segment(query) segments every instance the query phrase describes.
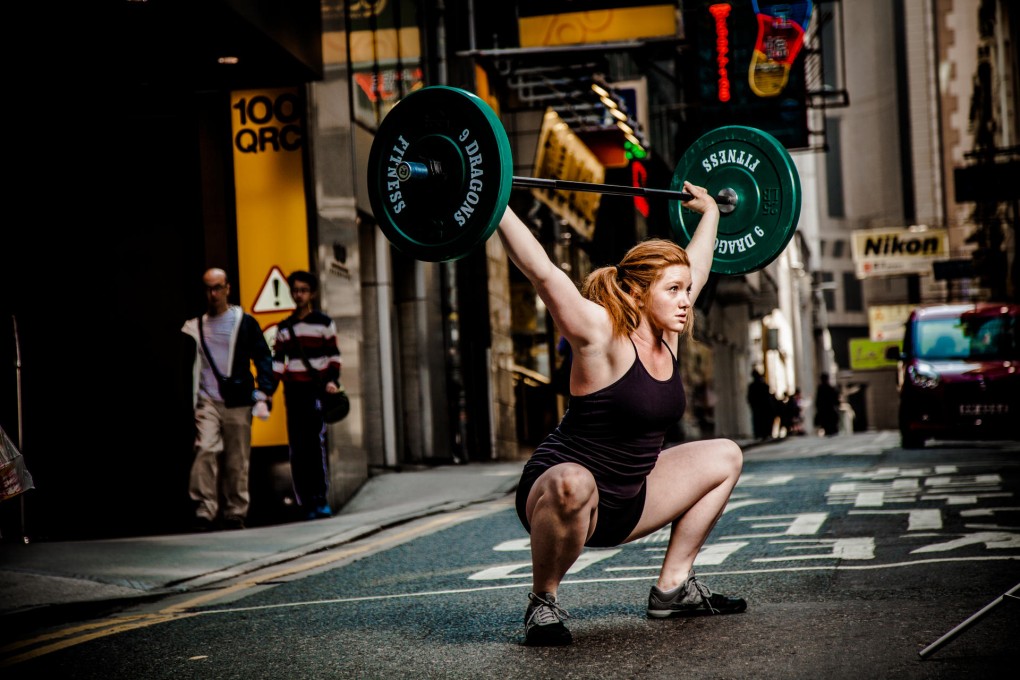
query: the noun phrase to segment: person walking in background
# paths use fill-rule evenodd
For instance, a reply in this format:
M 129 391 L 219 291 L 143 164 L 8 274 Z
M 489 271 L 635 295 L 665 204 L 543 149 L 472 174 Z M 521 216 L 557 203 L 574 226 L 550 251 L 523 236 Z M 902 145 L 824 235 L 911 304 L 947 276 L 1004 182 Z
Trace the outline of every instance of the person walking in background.
M 817 428 L 822 430 L 825 436 L 832 436 L 838 434 L 839 430 L 840 408 L 840 396 L 838 391 L 830 382 L 830 377 L 828 373 L 821 373 L 820 381 L 816 391 L 815 402 L 815 412 L 814 423 Z
M 802 396 L 800 388 L 795 388 L 792 394 L 787 396 L 782 405 L 784 427 L 786 428 L 787 434 L 791 436 L 804 434 L 802 418 L 802 408 L 801 404 Z
M 276 384 L 273 375 L 272 356 L 258 321 L 238 306 L 229 304 L 230 284 L 224 269 L 210 268 L 203 276 L 208 311 L 184 323 L 182 332 L 194 339 L 196 346 L 193 370 L 192 391 L 196 430 L 194 447 L 195 456 L 190 474 L 189 495 L 196 504 L 195 517 L 197 530 L 207 530 L 220 526 L 227 529 L 243 529 L 250 503 L 249 470 L 253 411 L 267 418 Z M 250 371 L 253 363 L 256 370 L 256 379 Z
M 598 268 L 587 277 L 580 289 L 550 258 L 532 232 L 509 207 L 497 229 L 508 256 L 533 285 L 572 348 L 569 407 L 554 431 L 539 445 L 525 465 L 515 494 L 518 517 L 531 536 L 532 586 L 525 615 L 525 645 L 569 645 L 573 638 L 563 622 L 569 616 L 558 600 L 558 585 L 586 547 L 610 547 L 633 541 L 671 524 L 671 534 L 657 580 L 649 592 L 646 613 L 652 619 L 743 612 L 747 602 L 715 593 L 694 576 L 694 560 L 723 511 L 741 472 L 742 452 L 734 442 L 722 439 L 694 441 L 663 449 L 665 432 L 684 415 L 686 400 L 677 357 L 681 338 L 691 336 L 695 300 L 709 277 L 719 217 L 718 206 L 705 189 L 684 182 L 684 190 L 695 197 L 683 207 L 703 214 L 687 250 L 666 239 L 651 239 L 634 245 L 617 265 Z
M 754 370 L 747 391 L 747 400 L 752 412 L 752 427 L 754 437 L 759 440 L 764 440 L 772 437 L 774 422 L 777 414 L 776 405 L 777 401 L 760 371 Z
M 292 478 L 296 501 L 307 519 L 331 517 L 332 509 L 328 501 L 329 474 L 325 443 L 326 428 L 320 399 L 322 392 L 335 393 L 340 389 L 341 360 L 335 325 L 331 318 L 312 308 L 318 292 L 318 279 L 309 272 L 300 270 L 289 274 L 288 283 L 296 307 L 292 315 L 280 323 L 274 344 L 273 369 L 275 377 L 283 383 Z

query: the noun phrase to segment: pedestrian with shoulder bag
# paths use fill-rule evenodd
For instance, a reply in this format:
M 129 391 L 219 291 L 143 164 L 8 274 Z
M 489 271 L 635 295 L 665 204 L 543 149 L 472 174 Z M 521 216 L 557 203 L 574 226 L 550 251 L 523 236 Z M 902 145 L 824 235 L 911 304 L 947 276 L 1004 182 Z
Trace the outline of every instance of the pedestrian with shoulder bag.
M 326 424 L 341 420 L 349 410 L 349 402 L 340 382 L 341 360 L 335 324 L 329 317 L 312 307 L 318 293 L 318 278 L 306 271 L 294 271 L 287 280 L 296 307 L 292 315 L 280 323 L 274 344 L 273 369 L 275 377 L 283 383 L 293 487 L 297 503 L 306 519 L 314 519 L 332 516 L 332 509 L 328 501 L 329 479 L 328 461 L 325 444 Z
M 189 477 L 189 495 L 195 503 L 195 529 L 203 531 L 215 528 L 244 529 L 250 502 L 248 483 L 251 443 L 252 414 L 268 419 L 276 384 L 273 374 L 272 355 L 258 322 L 238 306 L 229 304 L 230 285 L 225 270 L 213 267 L 203 275 L 207 304 L 206 313 L 187 321 L 181 330 L 196 342 L 192 386 L 196 431 L 194 446 L 195 456 Z M 258 376 L 253 377 L 251 370 L 253 363 Z

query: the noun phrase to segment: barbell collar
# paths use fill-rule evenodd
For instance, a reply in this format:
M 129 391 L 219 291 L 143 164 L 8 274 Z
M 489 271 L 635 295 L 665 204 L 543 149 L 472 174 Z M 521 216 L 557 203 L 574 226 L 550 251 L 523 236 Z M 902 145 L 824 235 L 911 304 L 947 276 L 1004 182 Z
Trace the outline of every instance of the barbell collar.
M 403 162 L 398 165 L 396 169 L 397 178 L 401 181 L 407 181 L 420 180 L 444 176 L 441 163 L 435 160 L 429 160 L 423 163 L 408 161 Z

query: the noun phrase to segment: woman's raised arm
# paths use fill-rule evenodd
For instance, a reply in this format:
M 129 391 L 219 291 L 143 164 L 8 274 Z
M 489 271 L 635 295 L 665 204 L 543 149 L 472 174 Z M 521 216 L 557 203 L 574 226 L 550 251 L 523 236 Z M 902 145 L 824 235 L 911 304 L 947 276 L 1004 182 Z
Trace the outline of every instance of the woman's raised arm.
M 589 336 L 597 319 L 606 320 L 604 309 L 581 296 L 576 284 L 551 260 L 543 247 L 523 221 L 508 206 L 500 222 L 498 230 L 501 241 L 511 260 L 531 282 L 548 309 L 560 331 L 570 339 Z
M 713 260 L 720 214 L 718 205 L 705 188 L 684 181 L 684 190 L 694 196 L 693 200 L 682 203 L 685 207 L 703 214 L 690 242 L 685 249 L 691 262 L 692 285 L 691 290 L 691 305 L 697 299 L 709 276 Z

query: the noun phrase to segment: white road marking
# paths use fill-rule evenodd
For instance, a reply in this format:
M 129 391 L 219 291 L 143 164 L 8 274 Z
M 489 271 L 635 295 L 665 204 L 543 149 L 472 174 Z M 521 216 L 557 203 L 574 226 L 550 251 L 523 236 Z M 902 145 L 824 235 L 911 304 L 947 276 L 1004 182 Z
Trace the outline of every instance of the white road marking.
M 826 539 L 795 539 L 770 541 L 769 544 L 788 544 L 783 550 L 799 550 L 821 548 L 829 551 L 820 554 L 758 558 L 754 558 L 751 562 L 770 562 L 796 560 L 837 559 L 856 560 L 869 560 L 874 559 L 874 539 L 869 537 L 861 538 Z
M 715 544 L 702 547 L 695 559 L 694 567 L 713 566 L 722 564 L 728 557 L 750 544 L 746 542 L 732 542 Z M 661 568 L 661 556 L 665 551 L 665 547 L 652 547 L 644 550 L 653 554 L 656 564 L 645 566 L 617 567 L 608 567 L 604 570 L 608 572 L 621 571 L 632 571 L 653 569 L 657 571 Z
M 468 576 L 468 580 L 496 580 L 506 578 L 531 578 L 531 561 L 529 561 L 519 563 L 499 565 L 476 572 Z M 619 553 L 620 549 L 585 550 L 575 561 L 566 573 L 568 574 L 577 573 L 596 563 L 614 556 Z M 517 570 L 527 569 L 524 573 Z
M 812 535 L 817 534 L 827 518 L 829 513 L 796 513 L 792 514 L 745 517 L 740 517 L 739 521 L 753 523 L 751 529 L 786 527 L 784 531 L 780 533 L 735 535 L 727 538 L 764 538 L 788 535 Z
M 964 535 L 959 538 L 941 543 L 924 546 L 911 551 L 911 554 L 947 551 L 976 544 L 984 544 L 986 549 L 1011 549 L 1020 548 L 1020 534 L 1005 532 L 980 532 L 974 534 Z
M 908 514 L 908 531 L 916 531 L 937 530 L 943 528 L 942 511 L 938 509 L 910 509 L 908 510 L 850 510 L 848 514 L 853 515 L 897 515 Z

